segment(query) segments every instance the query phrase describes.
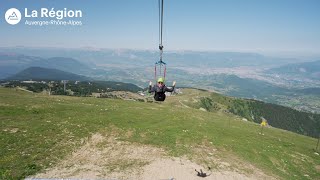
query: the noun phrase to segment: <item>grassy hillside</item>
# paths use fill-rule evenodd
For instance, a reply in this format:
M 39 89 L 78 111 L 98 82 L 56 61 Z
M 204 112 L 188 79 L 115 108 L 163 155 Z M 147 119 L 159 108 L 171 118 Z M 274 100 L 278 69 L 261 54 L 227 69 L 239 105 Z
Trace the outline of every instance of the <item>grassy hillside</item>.
M 193 157 L 197 155 L 193 148 L 203 149 L 203 159 L 199 161 L 214 168 L 215 164 L 208 160 L 208 152 L 214 148 L 219 157 L 230 161 L 232 166 L 239 167 L 244 166 L 249 163 L 262 170 L 267 174 L 284 179 L 320 179 L 319 172 L 320 157 L 313 152 L 318 140 L 312 138 L 273 128 L 266 128 L 263 135 L 259 135 L 260 127 L 256 124 L 243 121 L 238 117 L 222 110 L 207 112 L 189 107 L 188 104 L 197 103 L 200 97 L 207 96 L 208 92 L 196 90 L 184 90 L 182 95 L 170 97 L 163 103 L 148 103 L 110 99 L 87 98 L 63 96 L 47 96 L 18 91 L 12 89 L 0 88 L 0 147 L 0 179 L 19 179 L 38 172 L 47 167 L 54 166 L 57 161 L 69 154 L 83 144 L 88 137 L 97 132 L 105 134 L 115 128 L 119 130 L 121 140 L 153 145 L 164 149 L 174 156 L 182 156 Z
M 199 102 L 188 103 L 189 105 L 195 108 L 204 108 L 209 111 L 215 111 L 222 110 L 227 111 L 245 118 L 250 121 L 258 123 L 262 123 L 261 122 L 262 117 L 268 120 L 268 124 L 274 127 L 283 129 L 287 130 L 301 134 L 311 136 L 317 138 L 320 132 L 320 114 L 316 114 L 298 111 L 290 108 L 274 104 L 267 103 L 255 100 L 247 99 L 243 99 L 224 96 L 220 94 L 216 93 L 207 93 L 207 95 L 199 98 Z

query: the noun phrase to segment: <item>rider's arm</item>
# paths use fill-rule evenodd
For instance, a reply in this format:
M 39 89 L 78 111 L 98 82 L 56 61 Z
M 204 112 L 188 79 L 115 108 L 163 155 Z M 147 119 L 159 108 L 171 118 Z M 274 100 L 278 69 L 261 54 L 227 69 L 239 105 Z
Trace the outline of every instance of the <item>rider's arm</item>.
M 154 92 L 155 92 L 155 87 L 153 85 L 153 88 L 150 84 L 148 90 L 149 93 Z

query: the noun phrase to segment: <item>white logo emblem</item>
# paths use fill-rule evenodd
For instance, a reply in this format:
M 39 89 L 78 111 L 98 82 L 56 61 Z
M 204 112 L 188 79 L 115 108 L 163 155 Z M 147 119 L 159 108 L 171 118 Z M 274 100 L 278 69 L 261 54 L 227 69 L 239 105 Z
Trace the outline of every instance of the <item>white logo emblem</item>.
M 7 22 L 8 23 L 12 25 L 14 25 L 20 22 L 21 18 L 21 14 L 19 10 L 15 8 L 10 8 L 12 9 L 8 9 L 5 14 L 5 18 Z

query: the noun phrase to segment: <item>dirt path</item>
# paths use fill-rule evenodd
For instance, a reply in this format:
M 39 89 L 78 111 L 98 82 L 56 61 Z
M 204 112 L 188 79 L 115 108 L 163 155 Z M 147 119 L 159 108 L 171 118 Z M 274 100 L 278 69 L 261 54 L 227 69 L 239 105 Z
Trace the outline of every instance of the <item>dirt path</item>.
M 184 158 L 173 158 L 168 156 L 164 150 L 149 146 L 127 142 L 119 141 L 114 137 L 105 137 L 99 134 L 94 134 L 86 144 L 56 165 L 56 166 L 34 176 L 29 178 L 56 178 L 79 179 L 128 179 L 151 180 L 170 180 L 168 179 L 183 180 L 204 179 L 206 180 L 223 179 L 227 180 L 232 179 L 273 179 L 270 177 L 265 175 L 258 170 L 254 170 L 254 174 L 246 174 L 226 168 L 226 170 L 219 170 L 213 169 L 212 172 L 202 166 Z M 207 173 L 211 173 L 210 176 L 203 178 L 197 176 L 196 170 L 202 169 Z M 220 162 L 222 166 L 226 162 Z
M 182 102 L 181 101 L 180 99 L 179 102 L 183 107 L 190 108 L 190 107 L 186 105 Z

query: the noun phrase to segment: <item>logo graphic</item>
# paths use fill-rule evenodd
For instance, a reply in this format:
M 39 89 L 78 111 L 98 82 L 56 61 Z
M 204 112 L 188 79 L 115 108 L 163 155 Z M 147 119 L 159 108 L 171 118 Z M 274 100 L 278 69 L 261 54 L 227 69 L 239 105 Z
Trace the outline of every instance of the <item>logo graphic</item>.
M 10 8 L 12 9 L 8 9 L 5 14 L 5 18 L 7 22 L 8 23 L 12 25 L 18 24 L 20 22 L 21 18 L 21 14 L 19 10 L 15 8 Z

